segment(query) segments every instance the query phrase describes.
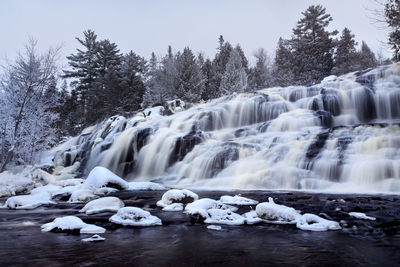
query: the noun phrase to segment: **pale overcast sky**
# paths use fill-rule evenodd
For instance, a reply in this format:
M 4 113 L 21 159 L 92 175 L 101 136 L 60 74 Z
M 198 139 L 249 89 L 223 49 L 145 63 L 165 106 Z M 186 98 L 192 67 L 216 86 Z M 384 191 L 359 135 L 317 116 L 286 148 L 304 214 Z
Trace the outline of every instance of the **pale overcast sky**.
M 259 47 L 265 47 L 270 53 L 274 51 L 279 37 L 289 38 L 293 28 L 304 10 L 311 4 L 322 4 L 333 17 L 331 28 L 341 31 L 346 25 L 355 35 L 358 42 L 364 39 L 374 51 L 382 50 L 387 57 L 391 54 L 384 45 L 388 35 L 373 22 L 371 10 L 379 8 L 374 0 L 257 0 L 238 1 L 234 0 L 146 0 L 140 1 L 106 0 L 0 0 L 0 57 L 13 58 L 17 50 L 21 50 L 28 37 L 32 36 L 38 40 L 40 49 L 63 44 L 63 54 L 68 55 L 79 46 L 74 37 L 81 37 L 84 29 L 94 29 L 100 39 L 106 38 L 116 43 L 123 52 L 133 51 L 147 58 L 153 50 L 158 55 L 165 55 L 168 45 L 172 45 L 174 51 L 180 50 L 189 45 L 196 52 L 204 52 L 206 56 L 213 57 L 216 50 L 218 37 L 221 33 L 227 41 L 234 45 L 240 43 L 248 57 Z

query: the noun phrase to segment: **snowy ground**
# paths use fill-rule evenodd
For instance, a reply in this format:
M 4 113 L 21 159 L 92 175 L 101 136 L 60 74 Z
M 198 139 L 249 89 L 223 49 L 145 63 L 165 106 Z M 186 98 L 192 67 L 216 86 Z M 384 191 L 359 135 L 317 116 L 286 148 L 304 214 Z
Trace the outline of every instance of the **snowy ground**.
M 400 244 L 400 201 L 398 196 L 336 195 L 313 194 L 297 192 L 279 193 L 256 191 L 229 192 L 195 191 L 200 199 L 208 198 L 218 200 L 224 195 L 236 196 L 239 192 L 244 197 L 265 203 L 271 196 L 275 203 L 283 204 L 305 213 L 311 213 L 340 223 L 342 230 L 322 232 L 313 232 L 300 230 L 294 225 L 281 225 L 262 223 L 247 225 L 205 224 L 200 217 L 190 215 L 181 211 L 167 212 L 156 205 L 166 191 L 133 191 L 126 190 L 110 194 L 121 199 L 125 206 L 134 206 L 147 211 L 161 219 L 163 226 L 141 227 L 128 227 L 112 223 L 108 220 L 116 212 L 103 212 L 90 215 L 80 211 L 86 203 L 70 203 L 65 200 L 56 200 L 58 204 L 48 204 L 29 211 L 0 209 L 0 235 L 8 237 L 0 240 L 0 265 L 29 263 L 36 264 L 79 264 L 90 262 L 95 265 L 107 265 L 117 262 L 121 263 L 134 262 L 140 265 L 146 264 L 157 265 L 221 265 L 293 264 L 300 262 L 309 265 L 317 264 L 354 265 L 364 264 L 373 265 L 389 265 L 400 261 L 400 256 L 397 251 Z M 82 242 L 82 239 L 90 238 L 94 234 L 61 234 L 41 231 L 41 225 L 51 222 L 56 218 L 74 214 L 86 224 L 93 224 L 105 228 L 107 232 L 100 234 L 106 241 L 96 243 Z M 242 214 L 255 209 L 256 205 L 240 205 L 235 213 Z M 350 212 L 364 213 L 377 219 L 373 220 L 360 219 L 349 215 Z M 221 226 L 221 230 L 206 228 L 211 225 Z M 6 201 L 6 197 L 2 197 L 0 203 Z

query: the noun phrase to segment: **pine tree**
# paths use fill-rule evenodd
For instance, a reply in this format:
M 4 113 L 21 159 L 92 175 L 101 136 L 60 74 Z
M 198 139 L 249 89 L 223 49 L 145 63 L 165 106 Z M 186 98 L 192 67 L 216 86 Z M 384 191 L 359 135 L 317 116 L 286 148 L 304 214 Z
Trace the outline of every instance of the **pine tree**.
M 389 44 L 391 47 L 393 51 L 393 60 L 396 62 L 400 60 L 400 0 L 388 0 L 388 1 L 385 6 L 385 15 L 386 21 L 388 25 L 391 29 L 392 30 L 389 35 Z
M 359 65 L 358 69 L 362 70 L 376 67 L 378 64 L 375 55 L 372 51 L 368 46 L 365 41 L 362 41 L 362 43 L 360 51 L 358 53 L 358 59 Z
M 332 18 L 321 5 L 311 5 L 306 11 L 302 13 L 303 17 L 298 22 L 296 28 L 293 29 L 293 35 L 290 41 L 291 49 L 292 47 L 293 63 L 292 72 L 295 74 L 294 79 L 295 84 L 306 85 L 317 83 L 325 77 L 330 75 L 333 65 L 333 57 L 334 41 L 331 37 L 337 34 L 337 31 L 330 32 L 326 30 Z
M 178 55 L 176 63 L 177 74 L 176 95 L 178 98 L 188 102 L 195 103 L 201 100 L 202 93 L 204 89 L 204 85 L 205 79 L 201 71 L 201 68 L 195 57 L 193 53 L 189 47 L 185 47 L 183 53 Z
M 250 82 L 249 82 L 251 90 L 256 90 L 268 87 L 269 86 L 271 82 L 270 65 L 270 60 L 268 56 L 266 51 L 262 48 L 259 48 L 254 54 L 254 55 L 256 59 L 256 63 L 254 67 L 250 69 Z
M 213 95 L 218 97 L 222 95 L 224 93 L 220 92 L 222 78 L 225 72 L 227 63 L 228 63 L 231 53 L 233 49 L 230 43 L 225 41 L 222 35 L 220 35 L 219 40 L 219 44 L 218 51 L 213 60 L 213 66 L 212 75 L 210 75 L 209 86 L 208 91 L 210 92 L 209 96 Z
M 294 83 L 293 60 L 293 56 L 290 50 L 291 49 L 288 41 L 280 38 L 278 42 L 278 46 L 276 51 L 273 65 L 272 70 L 272 78 L 273 76 L 272 82 L 274 86 L 288 86 Z
M 145 78 L 147 74 L 147 63 L 145 59 L 137 55 L 132 51 L 124 56 L 123 61 L 120 72 L 120 93 L 119 102 L 117 106 L 121 111 L 125 112 L 134 111 L 140 109 L 144 94 L 146 89 L 145 84 Z
M 78 102 L 78 108 L 81 114 L 77 119 L 76 124 L 86 124 L 86 119 L 89 111 L 93 106 L 89 104 L 89 98 L 94 98 L 96 89 L 95 83 L 98 76 L 98 60 L 97 60 L 99 45 L 98 47 L 97 36 L 92 30 L 87 30 L 83 32 L 85 38 L 80 40 L 77 36 L 76 40 L 83 46 L 83 50 L 77 48 L 77 53 L 66 57 L 71 68 L 70 70 L 63 70 L 64 73 L 63 78 L 74 78 L 71 84 L 77 92 Z
M 202 99 L 204 100 L 208 100 L 219 97 L 219 88 L 217 91 L 212 85 L 212 81 L 214 77 L 214 72 L 213 65 L 210 59 L 207 59 L 202 66 L 201 70 L 202 70 L 203 75 L 205 78 L 204 89 L 202 93 Z
M 227 63 L 225 72 L 222 78 L 220 88 L 220 92 L 224 95 L 230 94 L 234 92 L 240 93 L 245 91 L 247 88 L 247 75 L 244 68 L 242 64 L 242 60 L 239 50 L 235 49 L 231 53 L 229 59 L 228 63 Z
M 354 40 L 354 36 L 348 28 L 344 28 L 341 36 L 337 43 L 334 58 L 334 66 L 332 70 L 332 74 L 340 75 L 351 72 L 357 70 L 358 64 L 358 57 L 356 49 L 357 42 Z

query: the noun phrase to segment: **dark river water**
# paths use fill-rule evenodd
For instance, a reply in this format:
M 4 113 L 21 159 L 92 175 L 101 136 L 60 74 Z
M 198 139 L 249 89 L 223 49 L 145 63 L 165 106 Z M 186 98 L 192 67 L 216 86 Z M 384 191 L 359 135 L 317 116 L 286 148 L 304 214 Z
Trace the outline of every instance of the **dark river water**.
M 107 232 L 101 235 L 107 239 L 103 242 L 87 243 L 80 240 L 91 235 L 78 235 L 63 233 L 41 232 L 40 225 L 60 216 L 75 215 L 82 205 L 70 204 L 63 202 L 29 211 L 0 209 L 0 266 L 181 266 L 266 266 L 270 265 L 311 266 L 341 265 L 352 266 L 362 265 L 389 266 L 400 265 L 400 202 L 398 196 L 372 196 L 326 195 L 299 193 L 241 192 L 243 196 L 265 201 L 268 196 L 273 196 L 276 202 L 288 205 L 305 212 L 320 213 L 337 221 L 346 220 L 346 225 L 342 230 L 323 232 L 311 232 L 299 230 L 292 225 L 271 225 L 267 224 L 235 226 L 222 226 L 222 231 L 208 230 L 206 225 L 198 222 L 181 212 L 164 212 L 155 207 L 155 203 L 161 196 L 163 192 L 131 192 L 116 193 L 127 205 L 141 207 L 149 210 L 163 220 L 163 226 L 140 228 L 119 227 L 107 222 L 112 213 L 105 213 L 97 215 L 77 215 L 88 223 L 93 223 L 107 228 Z M 348 216 L 347 211 L 362 211 L 378 219 L 375 221 L 358 220 Z M 197 192 L 200 197 L 211 197 L 216 199 L 227 192 Z M 343 198 L 345 202 L 334 201 Z M 334 210 L 341 207 L 341 211 Z

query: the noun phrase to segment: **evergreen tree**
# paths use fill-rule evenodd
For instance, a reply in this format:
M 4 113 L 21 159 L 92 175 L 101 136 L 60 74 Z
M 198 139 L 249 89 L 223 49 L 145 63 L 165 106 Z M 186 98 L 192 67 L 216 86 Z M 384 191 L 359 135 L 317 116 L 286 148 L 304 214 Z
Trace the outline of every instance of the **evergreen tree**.
M 147 72 L 147 63 L 145 59 L 137 55 L 132 51 L 124 56 L 123 61 L 120 72 L 120 87 L 119 102 L 117 105 L 120 111 L 128 112 L 140 109 L 144 94 L 146 89 L 145 84 L 145 79 Z
M 219 46 L 217 50 L 218 50 L 213 61 L 213 66 L 212 75 L 210 75 L 209 86 L 208 91 L 210 92 L 209 96 L 213 95 L 218 97 L 224 93 L 220 92 L 222 78 L 225 72 L 226 66 L 229 60 L 231 53 L 233 49 L 230 43 L 225 41 L 222 35 L 220 35 L 219 40 Z
M 214 72 L 213 65 L 210 59 L 207 59 L 202 66 L 201 70 L 202 70 L 203 75 L 205 78 L 204 89 L 202 93 L 202 99 L 205 100 L 216 98 L 219 96 L 219 89 L 217 90 L 214 88 L 212 82 L 215 74 Z
M 358 64 L 358 57 L 356 49 L 357 44 L 354 39 L 354 35 L 353 35 L 348 28 L 344 28 L 341 36 L 337 43 L 336 49 L 334 57 L 334 66 L 331 72 L 336 75 L 340 75 L 351 72 L 357 70 Z
M 400 60 L 400 0 L 388 0 L 388 1 L 385 6 L 385 15 L 386 21 L 388 25 L 391 29 L 392 30 L 389 35 L 389 43 L 393 51 L 393 60 L 396 62 Z
M 278 86 L 288 86 L 294 83 L 293 60 L 293 56 L 290 50 L 290 46 L 288 41 L 280 38 L 278 42 L 278 46 L 276 51 L 273 65 L 272 69 L 273 85 Z
M 247 88 L 247 75 L 244 68 L 242 64 L 242 59 L 238 50 L 234 49 L 231 53 L 226 68 L 225 72 L 222 78 L 220 87 L 220 91 L 223 95 L 230 94 L 234 92 L 240 93 L 245 91 Z
M 250 69 L 250 77 L 249 81 L 250 87 L 251 89 L 256 90 L 268 87 L 269 86 L 271 81 L 270 68 L 270 60 L 268 56 L 266 51 L 262 48 L 259 48 L 254 54 L 254 55 L 256 59 L 256 63 L 254 67 Z
M 362 43 L 360 51 L 358 53 L 358 59 L 359 65 L 358 69 L 362 70 L 376 67 L 378 64 L 375 55 L 372 51 L 368 46 L 365 41 L 362 41 Z
M 69 61 L 70 70 L 64 70 L 63 78 L 75 78 L 71 84 L 77 92 L 78 104 L 78 108 L 82 115 L 76 118 L 76 124 L 84 124 L 89 111 L 93 106 L 89 104 L 89 98 L 93 98 L 95 89 L 95 83 L 98 76 L 98 62 L 97 58 L 98 48 L 97 35 L 91 30 L 87 30 L 83 32 L 85 38 L 80 40 L 77 36 L 76 40 L 83 46 L 83 50 L 77 49 L 76 53 L 66 57 Z M 93 99 L 91 99 L 92 103 Z
M 296 28 L 293 29 L 293 35 L 290 41 L 293 58 L 293 62 L 292 71 L 295 75 L 294 84 L 307 85 L 317 83 L 325 77 L 330 75 L 333 65 L 333 57 L 334 41 L 331 37 L 337 34 L 337 31 L 330 32 L 326 30 L 332 18 L 321 5 L 311 5 L 306 11 L 302 13 L 303 17 L 298 22 Z
M 188 102 L 195 103 L 200 101 L 204 87 L 205 78 L 203 76 L 199 63 L 197 62 L 193 53 L 189 47 L 185 47 L 183 53 L 178 55 L 176 63 L 177 74 L 176 95 L 178 98 Z

